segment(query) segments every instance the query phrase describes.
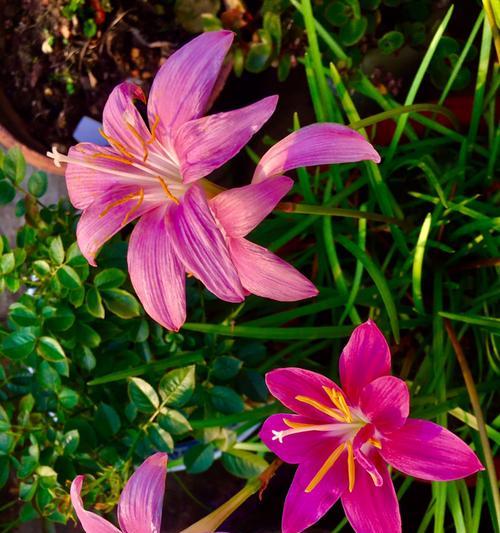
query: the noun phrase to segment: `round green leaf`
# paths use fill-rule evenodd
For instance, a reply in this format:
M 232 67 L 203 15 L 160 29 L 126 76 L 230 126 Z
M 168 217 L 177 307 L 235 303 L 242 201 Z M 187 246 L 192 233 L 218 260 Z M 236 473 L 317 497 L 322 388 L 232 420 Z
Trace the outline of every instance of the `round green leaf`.
M 117 268 L 109 268 L 101 271 L 95 276 L 94 280 L 94 284 L 96 288 L 103 289 L 111 289 L 120 287 L 124 282 L 126 278 L 126 274 L 121 270 Z
M 158 418 L 158 422 L 161 427 L 170 433 L 174 435 L 181 435 L 187 433 L 193 429 L 185 416 L 180 412 L 176 410 L 172 409 L 162 409 L 161 413 Z
M 174 448 L 174 442 L 172 437 L 169 432 L 162 428 L 156 423 L 154 423 L 149 426 L 148 431 L 148 435 L 155 448 L 163 452 L 172 453 Z
M 46 193 L 48 184 L 47 175 L 45 172 L 37 171 L 31 175 L 28 181 L 28 191 L 34 196 L 38 198 L 42 196 Z
M 37 348 L 37 352 L 45 359 L 52 362 L 57 362 L 65 360 L 66 356 L 64 351 L 62 347 L 57 340 L 51 337 L 46 336 L 42 336 L 39 340 Z
M 87 292 L 86 299 L 86 303 L 88 311 L 91 315 L 97 318 L 104 318 L 105 314 L 105 310 L 103 305 L 101 296 L 99 292 L 95 287 L 91 287 Z
M 244 403 L 240 396 L 233 390 L 227 387 L 219 386 L 215 386 L 209 390 L 210 399 L 214 407 L 221 413 L 228 414 L 241 413 L 244 409 Z
M 191 397 L 193 393 L 195 385 L 195 365 L 191 365 L 187 367 L 175 369 L 165 374 L 161 380 L 159 386 L 159 393 L 166 405 L 173 407 L 182 407 Z
M 109 310 L 110 311 L 119 317 L 125 319 L 136 317 L 140 314 L 140 306 L 137 300 L 133 295 L 126 291 L 121 289 L 110 289 L 102 292 L 104 303 Z
M 357 43 L 363 36 L 367 28 L 368 22 L 366 17 L 362 16 L 362 17 L 355 19 L 351 19 L 341 28 L 340 33 L 340 40 L 343 44 L 347 46 L 351 46 Z
M 265 459 L 251 452 L 239 450 L 231 450 L 230 452 L 222 454 L 222 462 L 225 468 L 233 475 L 244 479 L 251 479 L 261 474 L 269 465 Z
M 30 331 L 22 330 L 18 330 L 6 336 L 2 342 L 2 348 L 1 350 L 4 356 L 10 359 L 17 360 L 25 358 L 32 353 L 35 347 L 36 337 Z
M 210 444 L 201 444 L 191 447 L 183 457 L 187 472 L 191 474 L 196 474 L 208 470 L 213 463 L 214 459 L 214 445 Z
M 389 31 L 382 36 L 378 41 L 378 46 L 382 53 L 387 54 L 391 54 L 400 49 L 403 45 L 405 41 L 404 35 L 398 31 Z
M 151 385 L 142 379 L 138 378 L 130 378 L 128 385 L 128 392 L 130 399 L 135 405 L 139 411 L 146 413 L 152 413 L 159 407 L 159 399 L 157 394 Z
M 62 265 L 57 271 L 56 275 L 58 279 L 62 286 L 72 290 L 80 287 L 82 282 L 76 271 L 71 267 L 67 265 Z

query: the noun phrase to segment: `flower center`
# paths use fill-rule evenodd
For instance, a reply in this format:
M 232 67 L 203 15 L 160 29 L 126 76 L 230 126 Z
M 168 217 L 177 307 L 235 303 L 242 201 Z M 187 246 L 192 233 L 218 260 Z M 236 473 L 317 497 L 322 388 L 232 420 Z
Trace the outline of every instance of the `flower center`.
M 278 440 L 281 444 L 285 438 L 294 435 L 314 431 L 326 432 L 331 436 L 338 436 L 342 441 L 326 459 L 305 489 L 306 494 L 311 492 L 326 475 L 345 451 L 347 452 L 348 487 L 350 492 L 354 489 L 355 479 L 355 456 L 353 446 L 353 440 L 358 433 L 368 422 L 352 412 L 341 392 L 324 386 L 323 389 L 330 399 L 332 406 L 327 405 L 307 396 L 299 395 L 294 398 L 298 401 L 304 403 L 327 415 L 333 419 L 332 423 L 316 424 L 300 423 L 287 419 L 282 420 L 291 429 L 278 431 L 273 430 L 273 440 Z M 366 443 L 380 449 L 382 444 L 377 439 L 369 438 Z

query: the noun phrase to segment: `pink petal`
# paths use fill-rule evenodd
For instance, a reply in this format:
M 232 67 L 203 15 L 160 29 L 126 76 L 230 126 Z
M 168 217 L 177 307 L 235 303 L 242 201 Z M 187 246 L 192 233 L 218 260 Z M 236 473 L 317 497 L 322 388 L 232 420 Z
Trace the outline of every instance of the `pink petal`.
M 103 115 L 103 129 L 105 134 L 111 138 L 110 143 L 116 147 L 123 148 L 136 155 L 139 159 L 143 157 L 144 151 L 144 145 L 133 132 L 132 129 L 146 142 L 150 139 L 151 134 L 135 105 L 134 100 L 146 103 L 146 99 L 141 88 L 133 83 L 125 82 L 118 85 L 111 93 L 104 108 Z M 119 142 L 113 144 L 113 139 Z
M 391 356 L 389 347 L 384 337 L 376 325 L 371 319 L 356 328 L 353 332 L 341 355 L 339 366 L 341 385 L 354 405 L 358 402 L 360 393 L 364 386 L 379 377 L 389 375 L 391 370 Z
M 316 450 L 314 455 L 310 456 L 309 460 L 299 465 L 291 486 L 285 500 L 282 523 L 282 533 L 300 533 L 318 521 L 336 502 L 347 487 L 347 475 L 346 452 L 342 454 L 318 484 L 311 492 L 304 492 L 307 487 L 334 449 L 324 447 L 321 451 Z
M 416 419 L 408 419 L 404 426 L 382 440 L 382 448 L 379 452 L 385 460 L 394 467 L 404 473 L 422 479 L 436 481 L 448 481 L 463 478 L 484 469 L 478 458 L 468 445 L 455 435 L 446 429 L 432 422 Z
M 359 398 L 359 406 L 363 413 L 376 427 L 379 431 L 388 432 L 398 429 L 404 424 L 409 414 L 409 392 L 406 383 L 402 380 L 393 376 L 383 376 L 376 379 L 364 387 L 361 392 Z
M 107 193 L 93 202 L 82 214 L 77 226 L 77 241 L 82 254 L 92 266 L 96 266 L 95 257 L 102 245 L 123 228 L 125 224 L 140 216 L 152 207 L 151 202 L 143 201 L 139 206 L 140 196 L 132 198 L 128 195 L 139 195 L 140 187 L 134 186 L 121 186 Z M 121 200 L 125 200 L 118 205 L 112 205 Z
M 180 161 L 180 167 L 184 182 L 189 183 L 206 176 L 237 154 L 270 117 L 274 111 L 278 100 L 278 96 L 271 96 L 244 108 L 227 112 L 215 114 L 186 122 L 180 127 L 175 137 L 174 146 L 177 155 Z
M 118 529 L 108 521 L 94 513 L 84 510 L 81 494 L 81 490 L 83 482 L 85 476 L 80 475 L 73 480 L 70 491 L 71 501 L 77 516 L 82 526 L 86 533 L 121 533 Z
M 148 104 L 148 114 L 150 125 L 155 122 L 157 116 L 160 120 L 158 131 L 159 137 L 165 136 L 170 130 L 174 132 L 184 123 L 202 116 L 205 112 L 218 77 L 224 59 L 232 43 L 234 34 L 224 30 L 204 33 L 177 50 L 165 63 L 157 74 L 151 88 Z
M 273 210 L 278 203 L 289 191 L 293 185 L 293 180 L 285 176 L 281 176 L 257 183 L 224 191 L 210 200 L 209 205 L 216 218 L 230 237 L 243 237 L 251 231 Z
M 316 421 L 332 423 L 334 421 L 332 417 L 324 413 L 312 406 L 296 399 L 297 396 L 303 396 L 311 399 L 325 406 L 333 409 L 334 407 L 329 397 L 324 388 L 340 390 L 336 384 L 325 376 L 315 372 L 298 368 L 291 367 L 276 369 L 268 372 L 265 377 L 267 386 L 272 395 L 288 408 L 297 413 Z
M 176 256 L 169 233 L 171 230 L 167 207 L 159 207 L 143 215 L 135 227 L 130 238 L 128 252 L 128 267 L 132 283 L 137 294 L 147 313 L 155 320 L 168 329 L 176 331 L 184 324 L 186 316 L 185 271 Z
M 228 249 L 220 231 L 217 227 L 209 208 L 204 192 L 196 185 L 191 187 L 185 195 L 181 203 L 173 212 L 172 218 L 173 228 L 172 237 L 176 252 L 186 271 L 193 274 L 197 278 L 213 293 L 223 300 L 231 302 L 240 302 L 244 300 L 244 293 L 238 275 L 230 257 Z
M 373 147 L 363 136 L 346 126 L 330 123 L 323 123 L 310 125 L 300 129 L 287 136 L 276 144 L 264 154 L 257 167 L 253 177 L 254 183 L 270 177 L 283 174 L 292 169 L 310 166 L 371 160 L 378 163 L 381 158 Z
M 114 160 L 96 157 L 99 153 L 114 156 L 120 155 L 112 148 L 100 146 L 91 143 L 81 143 L 69 149 L 68 156 L 74 160 L 81 160 L 92 164 L 96 168 L 91 168 L 75 163 L 68 164 L 65 171 L 66 183 L 70 200 L 74 207 L 78 209 L 85 209 L 109 190 L 118 186 L 127 185 L 127 180 L 119 175 L 120 172 L 130 174 L 131 170 L 130 165 Z M 137 175 L 136 182 L 141 178 L 142 172 L 133 169 Z
M 333 451 L 340 443 L 338 436 L 331 436 L 327 431 L 311 431 L 289 435 L 283 438 L 281 442 L 275 438 L 276 432 L 285 431 L 292 429 L 283 420 L 288 420 L 292 422 L 312 425 L 317 424 L 317 421 L 300 415 L 288 414 L 276 414 L 270 416 L 264 423 L 259 434 L 259 436 L 266 446 L 282 460 L 288 463 L 295 464 L 306 461 L 320 449 L 329 448 Z
M 398 502 L 392 481 L 386 466 L 382 463 L 378 457 L 374 456 L 376 468 L 381 475 L 384 483 L 380 486 L 376 487 L 370 475 L 356 462 L 355 481 L 353 492 L 345 491 L 342 496 L 342 503 L 348 520 L 356 533 L 401 533 L 401 521 Z
M 76 237 L 82 254 L 92 266 L 96 266 L 95 257 L 101 246 L 123 228 L 126 223 L 130 222 L 143 214 L 152 207 L 150 202 L 144 201 L 139 205 L 140 196 L 132 198 L 128 195 L 139 195 L 140 187 L 134 186 L 123 186 L 113 190 L 95 201 L 82 213 L 76 229 Z M 122 200 L 126 200 L 118 205 L 112 205 Z
M 242 238 L 230 238 L 228 242 L 232 258 L 244 288 L 251 293 L 263 297 L 281 301 L 295 301 L 316 296 L 319 292 L 312 283 L 296 269 L 265 248 Z
M 156 453 L 145 460 L 130 478 L 122 492 L 118 505 L 118 520 L 123 533 L 161 533 L 161 522 L 167 470 L 167 453 Z

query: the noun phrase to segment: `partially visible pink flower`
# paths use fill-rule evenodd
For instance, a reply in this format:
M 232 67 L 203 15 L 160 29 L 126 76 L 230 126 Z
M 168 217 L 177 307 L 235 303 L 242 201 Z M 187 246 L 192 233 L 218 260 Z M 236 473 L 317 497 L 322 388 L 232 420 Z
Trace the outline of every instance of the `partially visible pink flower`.
M 357 533 L 397 533 L 401 531 L 399 508 L 387 463 L 404 473 L 424 480 L 445 481 L 463 478 L 484 469 L 476 455 L 463 441 L 445 428 L 428 421 L 409 418 L 409 391 L 404 381 L 391 375 L 391 356 L 387 342 L 374 322 L 370 320 L 355 329 L 340 358 L 340 377 L 342 389 L 329 379 L 317 373 L 296 368 L 277 369 L 267 374 L 266 381 L 270 392 L 295 414 L 275 414 L 266 420 L 259 435 L 265 444 L 284 461 L 299 465 L 285 502 L 282 527 L 284 533 L 299 533 L 319 520 L 340 498 L 350 524 Z
M 148 458 L 135 472 L 130 478 L 123 490 L 118 503 L 118 522 L 123 533 L 160 533 L 167 467 L 167 453 L 156 453 Z M 84 509 L 81 496 L 81 492 L 84 476 L 80 475 L 75 478 L 71 486 L 71 500 L 77 516 L 86 533 L 121 533 L 119 529 L 105 519 L 96 514 Z
M 307 127 L 288 136 L 269 150 L 258 166 L 251 186 L 222 193 L 209 204 L 205 188 L 213 195 L 213 188 L 203 179 L 239 152 L 270 117 L 277 105 L 277 96 L 271 96 L 241 109 L 204 116 L 217 89 L 221 67 L 233 40 L 233 33 L 226 31 L 205 33 L 189 42 L 170 57 L 155 77 L 147 104 L 148 125 L 143 119 L 134 102 L 147 102 L 140 87 L 130 83 L 122 83 L 113 90 L 103 111 L 103 136 L 110 143 L 106 148 L 90 143 L 81 143 L 71 148 L 67 156 L 55 152 L 48 154 L 58 164 L 67 163 L 66 180 L 71 203 L 83 212 L 77 227 L 77 240 L 82 253 L 92 266 L 101 246 L 128 223 L 140 219 L 131 233 L 128 252 L 128 265 L 132 284 L 147 313 L 159 323 L 171 330 L 179 330 L 186 318 L 185 276 L 189 273 L 198 279 L 216 296 L 228 302 L 241 302 L 249 292 L 280 300 L 295 300 L 315 295 L 317 291 L 310 282 L 292 267 L 261 247 L 243 239 L 273 208 L 291 186 L 291 180 L 282 176 L 284 172 L 301 166 L 380 159 L 376 151 L 362 136 L 346 127 L 332 124 L 321 124 Z

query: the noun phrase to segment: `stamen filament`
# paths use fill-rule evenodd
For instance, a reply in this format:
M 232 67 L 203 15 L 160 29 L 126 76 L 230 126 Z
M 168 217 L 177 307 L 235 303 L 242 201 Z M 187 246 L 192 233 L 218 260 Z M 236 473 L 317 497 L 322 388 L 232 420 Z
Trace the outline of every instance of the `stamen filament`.
M 349 492 L 352 492 L 354 487 L 355 481 L 355 468 L 353 448 L 351 441 L 347 441 L 348 461 L 348 470 L 349 488 Z
M 173 195 L 167 185 L 164 181 L 161 176 L 157 176 L 158 179 L 164 191 L 168 198 L 178 205 L 180 203 L 178 199 Z
M 348 407 L 344 397 L 340 392 L 335 390 L 335 389 L 324 386 L 323 385 L 323 389 L 327 394 L 334 405 L 343 413 L 345 417 L 347 422 L 352 422 L 352 418 L 349 407 Z
M 144 199 L 144 190 L 142 187 L 139 192 L 139 197 L 138 201 L 135 206 L 132 207 L 127 213 L 122 223 L 122 226 L 125 226 L 128 222 L 133 213 L 135 213 L 139 208 L 142 204 Z
M 108 214 L 111 209 L 118 206 L 128 202 L 138 197 L 139 197 L 141 204 L 144 197 L 144 192 L 142 188 L 138 192 L 129 194 L 107 205 L 105 209 L 99 214 L 99 218 L 101 218 Z
M 130 159 L 133 159 L 134 157 L 125 147 L 122 143 L 110 136 L 106 134 L 102 128 L 99 128 L 99 132 L 102 137 L 111 145 L 119 151 L 126 157 Z
M 151 144 L 156 141 L 157 137 L 156 136 L 156 130 L 158 126 L 160 119 L 159 115 L 155 115 L 155 118 L 152 126 L 151 127 L 151 136 L 149 140 L 148 139 L 147 144 Z
M 111 160 L 119 162 L 125 164 L 129 165 L 133 165 L 133 161 L 111 154 L 101 153 L 95 153 L 91 155 L 91 157 L 96 158 L 102 158 Z
M 313 399 L 306 396 L 299 395 L 295 397 L 296 400 L 307 404 L 313 407 L 319 411 L 331 417 L 340 422 L 344 422 L 347 420 L 341 416 L 334 410 L 328 407 Z
M 379 449 L 382 449 L 382 445 L 380 441 L 376 439 L 372 438 L 368 439 L 368 442 L 375 447 Z
M 143 156 L 143 162 L 145 162 L 148 158 L 148 156 L 149 152 L 147 147 L 147 143 L 142 137 L 132 124 L 131 125 L 128 121 L 124 121 L 127 127 L 136 138 L 142 145 L 144 153 Z
M 319 483 L 333 466 L 343 452 L 345 448 L 345 444 L 342 444 L 336 448 L 323 464 L 319 470 L 308 485 L 305 490 L 306 493 L 310 493 Z

